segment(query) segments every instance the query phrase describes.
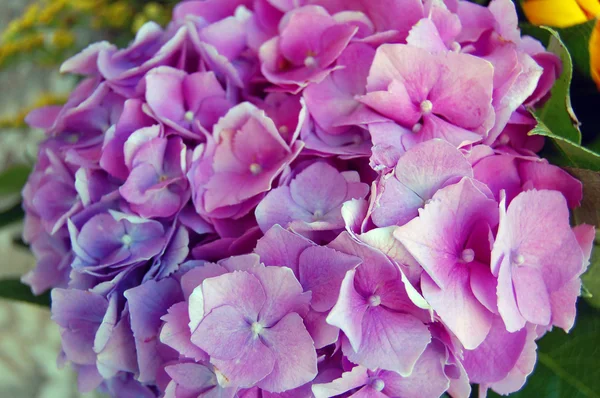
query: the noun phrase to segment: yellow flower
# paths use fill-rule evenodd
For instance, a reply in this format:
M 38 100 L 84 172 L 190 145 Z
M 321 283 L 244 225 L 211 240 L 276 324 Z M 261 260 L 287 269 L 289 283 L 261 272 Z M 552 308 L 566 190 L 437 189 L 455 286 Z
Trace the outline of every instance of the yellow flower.
M 52 37 L 52 43 L 58 48 L 63 49 L 67 48 L 71 46 L 75 43 L 75 36 L 72 32 L 68 30 L 63 28 L 58 28 L 54 33 Z
M 566 27 L 583 23 L 589 20 L 600 16 L 600 0 L 527 0 L 522 3 L 522 7 L 525 14 L 529 21 L 537 25 L 544 25 L 556 27 Z M 589 45 L 590 57 L 590 65 L 592 77 L 600 89 L 600 22 L 597 22 L 592 34 Z
M 600 0 L 527 0 L 522 3 L 523 10 L 529 21 L 537 25 L 544 25 L 558 27 L 564 27 L 583 23 L 600 13 Z
M 591 36 L 589 45 L 590 49 L 590 58 L 591 74 L 593 79 L 596 83 L 600 91 L 600 22 L 597 22 Z

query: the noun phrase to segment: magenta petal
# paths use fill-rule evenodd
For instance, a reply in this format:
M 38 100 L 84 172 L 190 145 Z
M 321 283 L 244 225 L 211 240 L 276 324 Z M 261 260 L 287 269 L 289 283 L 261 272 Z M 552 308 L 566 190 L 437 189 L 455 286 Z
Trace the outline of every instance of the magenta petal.
M 491 388 L 500 394 L 509 394 L 517 391 L 522 388 L 525 383 L 527 378 L 533 372 L 537 358 L 537 346 L 536 341 L 537 335 L 535 331 L 536 328 L 530 324 L 527 328 L 527 335 L 525 345 L 518 360 L 505 378 L 492 384 Z
M 347 271 L 340 288 L 340 294 L 336 304 L 332 309 L 327 318 L 327 323 L 342 329 L 352 345 L 356 349 L 360 348 L 363 336 L 363 318 L 368 307 L 368 303 L 356 290 L 354 286 L 355 270 Z
M 304 250 L 300 256 L 299 261 L 299 278 L 305 290 L 312 292 L 312 297 L 311 306 L 314 310 L 322 312 L 330 310 L 335 304 L 339 294 L 341 283 L 345 276 L 347 271 L 354 268 L 363 261 L 357 257 L 352 256 L 324 247 L 314 246 Z
M 317 374 L 317 357 L 313 342 L 304 325 L 301 317 L 295 313 L 289 313 L 272 327 L 264 330 L 263 337 L 268 344 L 275 358 L 275 365 L 272 373 L 270 374 L 258 384 L 259 387 L 271 392 L 281 392 L 299 387 L 313 379 Z
M 313 220 L 313 214 L 296 203 L 291 196 L 289 187 L 279 187 L 270 191 L 264 199 L 260 202 L 255 211 L 256 219 L 262 231 L 266 232 L 274 226 L 288 227 L 293 221 L 302 220 L 309 222 Z
M 414 47 L 425 49 L 433 53 L 438 52 L 444 52 L 448 50 L 442 39 L 438 30 L 433 21 L 427 17 L 417 22 L 412 28 L 407 38 L 407 44 L 408 44 Z
M 432 341 L 416 363 L 412 373 L 407 377 L 403 377 L 395 372 L 385 371 L 379 372 L 377 377 L 384 381 L 385 386 L 383 392 L 389 397 L 409 397 L 436 398 L 440 397 L 449 387 L 450 381 L 444 370 L 446 363 L 446 348 L 437 341 Z
M 172 68 L 164 67 L 155 69 L 146 76 L 146 100 L 151 109 L 159 116 L 175 122 L 182 120 L 185 112 L 184 105 L 184 100 L 182 88 L 183 80 L 185 76 L 184 72 Z
M 431 340 L 431 336 L 427 326 L 418 319 L 411 315 L 391 311 L 381 307 L 375 307 L 369 309 L 364 316 L 362 328 L 363 337 L 357 352 L 349 344 L 343 345 L 343 351 L 351 361 L 369 368 L 378 368 L 395 371 L 404 376 L 410 375 L 417 361 Z
M 417 209 L 422 207 L 427 200 L 431 199 L 436 191 L 446 185 L 452 183 L 465 176 L 472 177 L 473 173 L 471 166 L 462 153 L 449 143 L 437 139 L 422 143 L 412 148 L 399 158 L 393 176 L 384 176 L 378 187 L 380 192 L 372 212 L 373 220 L 377 226 L 402 225 L 418 215 Z
M 432 306 L 446 325 L 459 339 L 466 349 L 474 349 L 484 340 L 490 330 L 493 314 L 482 305 L 473 294 L 469 282 L 469 273 L 467 269 L 456 269 L 450 277 L 450 282 L 442 290 L 435 284 L 428 275 L 423 275 L 421 282 L 424 297 Z
M 301 253 L 306 249 L 314 245 L 312 242 L 298 235 L 283 229 L 280 225 L 275 225 L 265 233 L 264 237 L 259 240 L 254 251 L 260 256 L 262 262 L 268 266 L 284 266 L 292 269 L 295 275 L 299 275 L 298 266 Z
M 310 293 L 303 293 L 303 289 L 291 269 L 284 267 L 265 267 L 259 266 L 249 270 L 260 282 L 264 290 L 266 297 L 265 303 L 262 307 L 259 314 L 258 319 L 265 327 L 269 327 L 277 322 L 290 312 L 296 312 L 303 315 L 307 312 L 311 296 Z
M 513 281 L 517 302 L 521 315 L 529 322 L 539 325 L 549 325 L 551 317 L 551 306 L 549 293 L 543 281 L 542 275 L 538 269 L 527 267 L 516 267 L 513 271 Z
M 347 192 L 347 186 L 346 181 L 342 175 L 334 168 L 323 162 L 317 162 L 307 168 L 296 177 L 290 184 L 290 192 L 293 199 L 298 204 L 312 213 L 319 211 L 323 214 L 340 205 L 345 200 Z
M 315 348 L 319 349 L 325 347 L 338 341 L 339 333 L 340 329 L 327 323 L 326 320 L 328 313 L 326 312 L 317 312 L 311 309 L 304 318 L 304 323 L 306 328 L 314 342 Z
M 471 381 L 477 383 L 490 383 L 502 380 L 514 366 L 521 354 L 525 346 L 527 334 L 527 330 L 524 329 L 514 333 L 507 332 L 504 328 L 501 318 L 495 317 L 493 321 L 491 331 L 483 343 L 473 351 L 469 350 L 464 351 L 464 358 L 463 363 Z

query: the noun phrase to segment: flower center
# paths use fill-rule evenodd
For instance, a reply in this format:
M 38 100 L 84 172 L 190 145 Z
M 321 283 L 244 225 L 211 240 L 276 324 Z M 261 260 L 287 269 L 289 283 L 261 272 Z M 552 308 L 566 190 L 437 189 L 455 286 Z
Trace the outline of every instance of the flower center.
M 422 124 L 420 123 L 416 123 L 412 128 L 412 132 L 416 134 L 417 133 L 422 129 Z
M 184 115 L 184 117 L 186 121 L 191 123 L 194 119 L 195 116 L 193 112 L 191 111 L 187 111 Z
M 381 300 L 380 296 L 376 295 L 373 295 L 369 297 L 368 301 L 370 306 L 375 307 L 380 305 L 381 304 Z
M 256 175 L 260 174 L 263 170 L 261 165 L 257 163 L 252 163 L 249 167 L 250 172 L 254 175 Z
M 516 266 L 520 266 L 524 264 L 525 260 L 524 256 L 522 254 L 514 253 L 512 257 L 512 263 Z
M 428 114 L 432 112 L 433 106 L 432 102 L 428 100 L 425 100 L 421 102 L 420 107 L 422 113 L 424 114 Z
M 122 242 L 124 246 L 128 247 L 132 245 L 133 240 L 131 236 L 127 234 L 126 234 L 122 236 L 121 241 Z
M 255 337 L 257 336 L 263 331 L 264 327 L 258 322 L 253 322 L 251 326 L 251 329 Z
M 372 384 L 372 388 L 379 392 L 381 392 L 385 387 L 385 383 L 382 379 L 376 378 L 378 379 L 373 380 Z
M 323 217 L 324 214 L 322 210 L 316 210 L 315 212 L 314 210 L 313 216 L 315 220 L 318 220 Z
M 475 253 L 474 253 L 473 249 L 467 248 L 468 249 L 464 249 L 461 254 L 461 261 L 465 263 L 469 263 L 473 261 L 475 257 Z
M 313 68 L 317 66 L 317 61 L 313 56 L 309 55 L 304 60 L 304 65 L 308 68 Z
M 287 135 L 289 131 L 289 128 L 287 126 L 283 125 L 279 127 L 278 131 L 283 135 Z
M 461 50 L 461 46 L 458 42 L 454 41 L 450 46 L 450 50 L 454 52 L 459 52 Z
M 159 180 L 159 182 L 163 182 L 167 180 L 168 178 L 168 176 L 167 176 L 163 174 L 164 175 L 160 175 Z

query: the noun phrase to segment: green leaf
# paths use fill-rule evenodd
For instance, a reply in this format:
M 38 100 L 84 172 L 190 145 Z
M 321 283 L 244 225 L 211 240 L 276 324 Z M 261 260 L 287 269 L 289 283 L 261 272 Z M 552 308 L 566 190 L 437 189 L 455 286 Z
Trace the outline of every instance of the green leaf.
M 50 293 L 45 293 L 36 297 L 32 292 L 30 288 L 22 283 L 17 279 L 5 279 L 0 281 L 0 298 L 2 298 L 35 304 L 41 306 L 50 307 Z
M 600 234 L 597 232 L 589 267 L 586 273 L 582 277 L 583 284 L 584 298 L 593 306 L 600 309 Z
M 28 177 L 31 172 L 31 168 L 27 166 L 21 165 L 17 165 L 19 166 L 14 166 L 0 173 L 0 195 L 7 195 L 20 193 L 27 180 Z
M 519 391 L 508 396 L 512 398 L 530 398 L 534 397 L 555 398 L 600 398 L 600 346 L 597 341 L 600 334 L 600 314 L 592 308 L 584 301 L 580 300 L 578 307 L 578 314 L 574 329 L 568 334 L 557 328 L 538 341 L 538 359 L 533 373 L 528 379 L 524 387 Z M 499 397 L 499 395 L 492 392 L 488 397 Z
M 551 159 L 552 163 L 562 166 L 596 171 L 600 171 L 600 155 L 559 135 L 555 134 L 555 131 L 561 131 L 559 128 L 551 130 L 538 116 L 535 112 L 531 112 L 539 124 L 527 134 L 532 135 L 542 135 L 551 138 L 554 146 L 559 153 L 560 157 Z
M 594 19 L 584 23 L 560 29 L 556 29 L 570 54 L 574 65 L 577 70 L 586 77 L 591 78 L 589 41 L 597 20 Z
M 563 64 L 563 72 L 554 85 L 551 92 L 551 96 L 542 107 L 534 110 L 535 117 L 544 124 L 553 137 L 559 137 L 578 145 L 581 143 L 581 134 L 578 128 L 579 123 L 573 112 L 571 105 L 569 91 L 572 78 L 572 62 L 569 53 L 560 38 L 557 32 L 550 28 L 542 27 L 538 29 L 547 30 L 550 34 L 548 46 L 548 51 L 552 52 L 560 57 Z
M 600 171 L 600 155 L 588 149 L 581 146 L 581 133 L 579 129 L 579 123 L 573 112 L 569 93 L 573 69 L 571 58 L 564 44 L 555 30 L 549 28 L 530 26 L 522 29 L 537 38 L 548 37 L 548 50 L 559 56 L 563 64 L 563 72 L 552 89 L 551 96 L 541 108 L 530 110 L 539 124 L 527 134 L 532 135 L 541 135 L 551 138 L 560 155 L 558 159 L 552 159 L 559 165 L 591 170 Z

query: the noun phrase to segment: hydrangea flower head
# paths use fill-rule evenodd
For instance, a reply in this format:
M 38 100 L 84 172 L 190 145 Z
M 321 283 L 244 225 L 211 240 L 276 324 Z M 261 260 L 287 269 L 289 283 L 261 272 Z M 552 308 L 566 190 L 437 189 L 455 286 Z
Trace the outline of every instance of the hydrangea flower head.
M 61 71 L 84 76 L 64 106 L 35 109 L 26 120 L 46 132 L 36 166 L 22 194 L 26 217 L 23 237 L 37 258 L 37 267 L 22 278 L 36 294 L 52 288 L 52 318 L 60 327 L 62 342 L 59 364 L 70 363 L 78 373 L 80 391 L 98 390 L 113 396 L 188 398 L 195 397 L 438 397 L 469 398 L 472 383 L 504 395 L 521 389 L 536 363 L 536 341 L 554 325 L 569 330 L 574 324 L 582 274 L 588 266 L 596 230 L 591 225 L 570 226 L 568 212 L 582 202 L 582 183 L 538 156 L 545 139 L 527 136 L 536 123 L 526 110 L 544 102 L 561 70 L 560 60 L 532 38 L 520 35 L 515 8 L 510 0 L 492 0 L 487 8 L 464 0 L 190 0 L 177 4 L 166 28 L 149 21 L 123 50 L 107 42 L 93 44 L 65 62 Z

